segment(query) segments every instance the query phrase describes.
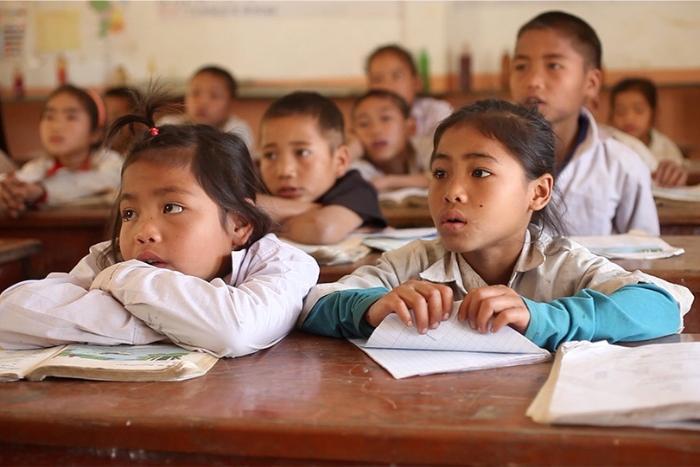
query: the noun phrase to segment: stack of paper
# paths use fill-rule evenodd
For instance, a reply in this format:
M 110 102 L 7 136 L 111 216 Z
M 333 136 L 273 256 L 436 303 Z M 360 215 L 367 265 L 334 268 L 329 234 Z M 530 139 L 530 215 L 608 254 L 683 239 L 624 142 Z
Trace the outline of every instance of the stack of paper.
M 626 234 L 620 234 L 618 235 L 596 236 L 572 236 L 571 239 L 586 247 L 594 253 L 603 256 L 613 259 L 659 259 L 679 255 L 686 251 L 682 248 L 673 247 L 662 239 L 658 237 L 648 235 Z
M 677 428 L 700 429 L 700 342 L 686 342 L 646 345 L 632 348 L 608 344 L 604 341 L 593 343 L 586 341 L 563 343 L 557 353 L 550 376 L 526 412 L 535 422 L 557 424 L 577 424 L 618 426 L 627 425 L 654 426 L 662 428 Z
M 382 251 L 392 251 L 403 246 L 408 243 L 416 239 L 423 239 L 427 240 L 437 238 L 438 235 L 436 227 L 426 227 L 422 228 L 412 228 L 388 230 L 376 233 L 366 234 L 363 237 L 363 244 L 372 248 Z
M 669 199 L 672 200 L 685 201 L 700 202 L 700 185 L 695 185 L 693 186 L 685 186 L 668 188 L 652 187 L 652 193 L 655 198 Z
M 457 312 L 460 302 L 456 302 L 450 319 L 441 323 L 439 327 L 424 334 L 419 334 L 415 327 L 406 327 L 397 315 L 391 314 L 384 319 L 368 339 L 351 339 L 355 344 L 397 379 L 413 376 L 440 373 L 475 370 L 535 363 L 549 360 L 552 356 L 548 351 L 539 347 L 512 328 L 506 326 L 497 332 L 481 334 L 469 327 L 467 323 L 460 323 L 457 319 Z

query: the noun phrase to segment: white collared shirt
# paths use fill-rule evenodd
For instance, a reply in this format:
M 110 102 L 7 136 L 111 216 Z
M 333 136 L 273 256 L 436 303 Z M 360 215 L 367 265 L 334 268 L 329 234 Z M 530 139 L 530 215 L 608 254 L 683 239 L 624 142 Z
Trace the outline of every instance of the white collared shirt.
M 247 249 L 231 252 L 232 274 L 223 279 L 217 278 L 209 282 L 171 270 L 157 268 L 136 260 L 121 262 L 102 268 L 99 259 L 109 242 L 104 242 L 92 247 L 89 254 L 69 273 L 53 273 L 43 280 L 22 282 L 7 289 L 0 297 L 0 347 L 7 349 L 45 347 L 70 343 L 88 343 L 101 345 L 146 344 L 167 339 L 185 348 L 206 351 L 220 357 L 234 357 L 249 354 L 270 346 L 283 338 L 292 328 L 301 310 L 303 297 L 317 281 L 319 269 L 315 260 L 297 248 L 282 242 L 274 234 L 268 234 Z

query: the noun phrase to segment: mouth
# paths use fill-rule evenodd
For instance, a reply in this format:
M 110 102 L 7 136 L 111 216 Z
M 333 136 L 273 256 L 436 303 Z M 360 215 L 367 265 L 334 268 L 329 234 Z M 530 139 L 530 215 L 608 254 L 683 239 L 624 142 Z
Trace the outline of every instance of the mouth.
M 543 100 L 535 96 L 530 96 L 523 100 L 522 104 L 527 107 L 536 107 L 542 104 L 545 104 Z
M 372 142 L 371 147 L 376 150 L 380 150 L 384 148 L 388 145 L 387 141 L 383 140 L 378 140 L 380 141 L 376 141 Z
M 64 139 L 60 136 L 51 136 L 49 139 L 50 142 L 53 143 L 61 143 L 63 140 Z
M 297 198 L 295 197 L 301 196 L 300 195 L 302 191 L 300 188 L 294 187 L 282 187 L 277 191 L 276 195 L 281 197 L 290 198 Z
M 136 258 L 138 260 L 155 267 L 163 268 L 167 267 L 167 263 L 157 256 L 149 252 L 144 252 L 139 254 Z
M 463 226 L 468 223 L 461 213 L 454 211 L 448 211 L 440 216 L 440 225 L 451 228 L 455 228 Z

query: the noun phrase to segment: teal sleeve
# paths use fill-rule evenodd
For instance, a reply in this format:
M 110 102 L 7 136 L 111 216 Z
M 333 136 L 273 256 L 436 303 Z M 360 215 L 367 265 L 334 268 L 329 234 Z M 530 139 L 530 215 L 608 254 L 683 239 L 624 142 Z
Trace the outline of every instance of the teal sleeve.
M 646 340 L 676 333 L 680 325 L 680 314 L 678 305 L 673 297 L 663 289 L 647 282 L 627 285 L 608 295 L 589 289 L 583 289 L 574 296 L 557 299 L 547 303 L 537 302 L 522 297 L 531 314 L 530 323 L 525 333 L 526 337 L 541 347 L 554 351 L 561 343 L 574 340 L 584 340 L 593 341 L 606 340 L 610 342 Z
M 363 319 L 366 310 L 370 308 L 373 303 L 388 293 L 388 290 L 382 287 L 377 288 L 344 290 L 331 293 L 318 300 L 301 326 L 302 331 L 326 336 L 342 338 L 350 338 L 369 337 L 374 328 Z

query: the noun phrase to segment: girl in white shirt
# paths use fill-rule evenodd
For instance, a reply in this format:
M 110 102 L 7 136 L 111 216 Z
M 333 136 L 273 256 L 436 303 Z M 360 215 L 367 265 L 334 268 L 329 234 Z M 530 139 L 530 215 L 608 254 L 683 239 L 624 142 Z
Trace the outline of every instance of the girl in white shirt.
M 122 160 L 119 154 L 113 151 L 100 148 L 105 124 L 105 108 L 101 98 L 95 91 L 65 85 L 53 90 L 44 107 L 39 125 L 40 140 L 46 153 L 28 162 L 20 169 L 4 177 L 0 183 L 0 209 L 16 218 L 23 210 L 41 205 L 61 205 L 95 199 L 112 202 L 118 189 Z
M 669 138 L 654 128 L 657 106 L 657 91 L 655 85 L 650 80 L 642 78 L 631 78 L 620 81 L 612 89 L 610 95 L 610 122 L 613 127 L 638 139 L 648 147 L 650 151 L 659 162 L 653 173 L 653 179 L 656 184 L 662 186 L 678 186 L 687 184 L 688 172 L 683 166 L 684 158 L 678 146 Z
M 148 130 L 133 145 L 124 162 L 120 192 L 115 208 L 111 240 L 93 246 L 89 254 L 69 273 L 51 273 L 46 279 L 15 284 L 0 295 L 0 346 L 7 349 L 43 347 L 69 343 L 85 343 L 105 345 L 128 344 L 136 345 L 168 340 L 185 348 L 206 351 L 222 358 L 250 354 L 281 340 L 291 329 L 300 312 L 304 296 L 317 279 L 319 270 L 314 259 L 270 234 L 271 220 L 254 202 L 259 184 L 250 155 L 242 139 L 205 125 L 155 126 L 153 117 L 163 99 L 151 95 L 145 103 L 145 116 L 127 115 L 116 120 L 109 135 L 115 136 L 123 126 L 144 124 Z

